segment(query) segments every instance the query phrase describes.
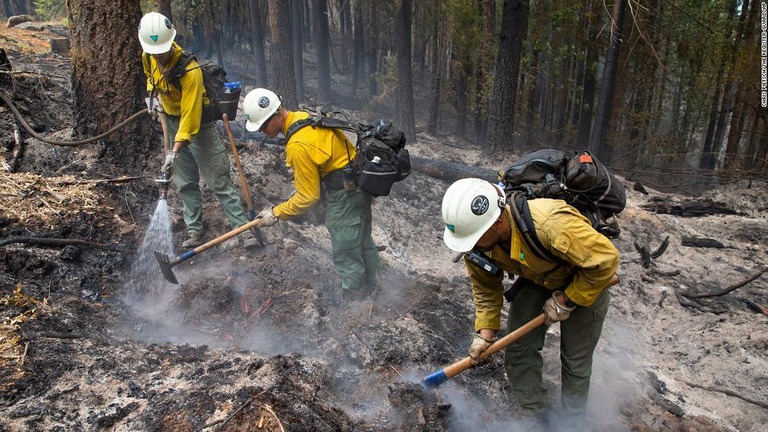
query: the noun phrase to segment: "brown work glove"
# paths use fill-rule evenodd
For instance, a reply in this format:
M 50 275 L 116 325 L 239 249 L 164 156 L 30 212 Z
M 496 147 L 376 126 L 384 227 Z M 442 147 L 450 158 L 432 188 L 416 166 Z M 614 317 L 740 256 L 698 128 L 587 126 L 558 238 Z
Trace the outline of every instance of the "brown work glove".
M 480 355 L 488 349 L 493 342 L 494 341 L 484 338 L 476 333 L 474 337 L 473 341 L 468 351 L 472 366 L 478 366 L 482 361 L 484 365 L 485 360 L 480 360 Z
M 567 319 L 576 306 L 566 306 L 567 297 L 560 291 L 554 291 L 551 298 L 546 301 L 543 308 L 543 312 L 545 313 L 545 324 L 548 325 Z
M 274 214 L 271 208 L 263 210 L 255 217 L 261 220 L 259 227 L 270 227 L 275 225 L 278 221 L 277 217 Z

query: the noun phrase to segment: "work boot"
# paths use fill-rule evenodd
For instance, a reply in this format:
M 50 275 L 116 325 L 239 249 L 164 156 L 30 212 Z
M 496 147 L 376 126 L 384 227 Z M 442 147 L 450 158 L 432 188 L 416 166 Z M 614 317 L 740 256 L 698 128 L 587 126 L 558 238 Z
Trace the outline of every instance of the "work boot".
M 202 233 L 196 232 L 190 232 L 187 239 L 181 244 L 182 248 L 194 248 L 203 244 Z

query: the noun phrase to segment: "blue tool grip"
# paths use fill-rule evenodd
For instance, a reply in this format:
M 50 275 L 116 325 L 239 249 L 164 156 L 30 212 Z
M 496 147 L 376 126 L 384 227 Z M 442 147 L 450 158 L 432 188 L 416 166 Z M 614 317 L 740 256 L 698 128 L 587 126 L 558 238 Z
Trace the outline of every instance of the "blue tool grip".
M 186 252 L 185 252 L 179 256 L 179 260 L 182 261 L 184 261 L 196 255 L 196 253 L 194 250 L 190 250 Z
M 427 387 L 433 388 L 437 387 L 443 383 L 448 380 L 448 378 L 444 371 L 445 370 L 440 370 L 429 375 L 423 379 L 422 384 Z

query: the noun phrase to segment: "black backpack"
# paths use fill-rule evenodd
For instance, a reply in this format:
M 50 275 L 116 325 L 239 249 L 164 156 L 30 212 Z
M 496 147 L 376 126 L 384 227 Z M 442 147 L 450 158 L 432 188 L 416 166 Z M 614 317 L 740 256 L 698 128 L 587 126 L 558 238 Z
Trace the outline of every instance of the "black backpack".
M 536 236 L 527 200 L 538 198 L 555 198 L 564 200 L 578 210 L 589 219 L 595 229 L 607 237 L 613 239 L 619 237 L 620 231 L 616 217 L 626 206 L 626 194 L 624 185 L 594 156 L 587 150 L 568 152 L 556 149 L 541 149 L 522 156 L 505 170 L 499 172 L 499 181 L 503 185 L 516 223 L 524 238 L 535 254 L 542 258 L 549 259 L 554 258 L 539 242 Z
M 225 86 L 227 73 L 223 67 L 216 62 L 206 59 L 198 60 L 193 52 L 184 51 L 177 62 L 171 69 L 164 73 L 166 80 L 181 91 L 180 79 L 187 72 L 196 69 L 201 69 L 206 94 L 211 103 L 203 109 L 202 122 L 221 120 L 224 113 L 228 115 L 228 120 L 235 120 L 241 88 L 229 88 L 230 92 L 225 93 Z M 192 59 L 197 60 L 198 66 L 186 69 Z
M 350 157 L 349 165 L 352 167 L 357 185 L 364 191 L 373 196 L 387 196 L 391 191 L 393 184 L 406 178 L 411 173 L 411 166 L 409 152 L 405 147 L 406 139 L 404 133 L 395 127 L 391 122 L 380 120 L 373 124 L 358 123 L 355 127 L 348 120 L 337 118 L 332 115 L 341 113 L 328 113 L 320 111 L 312 112 L 305 110 L 310 113 L 310 117 L 299 120 L 290 125 L 285 136 L 287 142 L 294 133 L 306 126 L 321 127 L 354 132 L 357 136 L 356 147 L 356 156 L 353 161 Z

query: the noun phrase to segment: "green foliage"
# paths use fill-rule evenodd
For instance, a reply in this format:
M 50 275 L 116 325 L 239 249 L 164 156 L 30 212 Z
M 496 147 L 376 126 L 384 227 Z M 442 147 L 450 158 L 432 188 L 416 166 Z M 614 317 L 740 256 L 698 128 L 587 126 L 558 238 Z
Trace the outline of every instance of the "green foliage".
M 66 0 L 34 0 L 34 8 L 37 15 L 43 20 L 51 20 L 64 17 L 67 15 Z

